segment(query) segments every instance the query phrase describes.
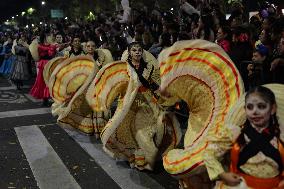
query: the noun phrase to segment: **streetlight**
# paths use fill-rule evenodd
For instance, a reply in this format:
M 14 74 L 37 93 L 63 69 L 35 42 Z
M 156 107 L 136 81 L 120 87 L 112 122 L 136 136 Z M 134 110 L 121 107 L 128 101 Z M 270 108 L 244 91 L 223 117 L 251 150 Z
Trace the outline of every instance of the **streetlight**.
M 30 8 L 26 11 L 30 14 L 31 14 L 36 10 L 34 9 L 32 7 Z
M 18 14 L 15 16 L 18 17 Z
M 21 14 L 23 17 L 25 14 L 24 10 Z
M 12 20 L 13 19 L 16 17 L 12 16 Z
M 87 17 L 88 20 L 95 20 L 95 17 L 92 11 L 90 11 L 88 16 Z
M 41 5 L 45 5 L 46 3 L 47 2 L 43 1 L 42 0 Z

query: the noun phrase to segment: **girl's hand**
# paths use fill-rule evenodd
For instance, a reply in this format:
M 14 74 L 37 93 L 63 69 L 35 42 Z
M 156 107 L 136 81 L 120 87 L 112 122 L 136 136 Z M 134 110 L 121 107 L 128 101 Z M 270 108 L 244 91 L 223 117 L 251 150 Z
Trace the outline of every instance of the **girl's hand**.
M 240 176 L 234 173 L 229 172 L 225 172 L 219 175 L 219 176 L 222 181 L 224 181 L 225 184 L 229 186 L 235 186 L 241 183 L 242 180 Z
M 281 181 L 280 182 L 277 187 L 277 188 L 274 189 L 284 189 L 284 180 L 283 180 Z

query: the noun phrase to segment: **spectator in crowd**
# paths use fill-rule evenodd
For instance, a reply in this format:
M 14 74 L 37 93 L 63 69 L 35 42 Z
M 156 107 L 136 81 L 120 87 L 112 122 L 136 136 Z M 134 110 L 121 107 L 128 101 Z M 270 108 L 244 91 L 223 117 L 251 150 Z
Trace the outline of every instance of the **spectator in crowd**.
M 248 72 L 248 78 L 249 88 L 251 88 L 256 87 L 256 86 L 265 84 L 268 79 L 269 75 L 270 67 L 269 53 L 269 49 L 265 46 L 261 44 L 259 44 L 255 49 L 253 53 L 252 62 L 252 64 L 248 64 L 248 68 L 247 66 Z
M 64 54 L 63 50 L 67 47 L 68 47 L 69 44 L 68 43 L 64 43 L 64 39 L 63 34 L 59 33 L 58 32 L 55 36 L 55 41 L 54 45 L 56 45 L 57 55 L 55 56 L 64 56 Z
M 86 55 L 90 56 L 96 61 L 98 58 L 98 53 L 94 50 L 96 50 L 96 46 L 94 41 L 88 41 L 86 44 Z M 101 66 L 100 64 L 99 66 Z
M 231 27 L 236 27 L 242 25 L 244 23 L 245 19 L 244 7 L 243 6 L 240 2 L 235 2 L 232 4 L 232 8 L 231 15 L 228 20 L 228 23 L 229 21 Z
M 217 44 L 221 46 L 225 51 L 225 52 L 229 53 L 230 51 L 231 35 L 231 31 L 229 27 L 227 26 L 220 26 L 218 30 L 216 38 Z
M 142 41 L 144 49 L 149 49 L 151 46 L 153 42 L 153 40 L 154 40 L 150 30 L 149 26 L 146 25 L 144 28 L 144 31 L 142 35 Z
M 212 2 L 211 5 L 212 12 L 214 23 L 214 33 L 217 33 L 217 31 L 220 26 L 220 25 L 224 25 L 226 22 L 226 17 L 220 6 L 217 2 Z
M 189 40 L 192 38 L 185 32 L 180 32 L 177 37 L 177 41 L 184 40 Z
M 266 30 L 270 30 L 273 24 L 276 20 L 276 18 L 272 16 L 271 16 L 264 18 L 262 24 L 262 29 Z
M 259 40 L 255 43 L 255 47 L 256 46 L 260 44 L 264 45 L 265 46 L 269 49 L 269 53 L 272 54 L 273 45 L 272 42 L 271 38 L 270 31 L 269 29 L 263 29 L 260 34 L 259 36 Z
M 149 50 L 149 52 L 155 56 L 157 58 L 160 52 L 164 49 L 170 46 L 171 46 L 171 35 L 168 33 L 162 33 L 159 38 L 159 43 L 153 45 Z
M 79 36 L 77 35 L 76 35 L 72 38 L 71 42 L 71 46 L 67 47 L 64 52 L 64 56 L 71 57 L 81 55 L 85 54 L 84 53 L 81 43 L 81 40 Z
M 274 57 L 273 62 L 272 60 L 271 65 L 270 69 L 273 73 L 273 82 L 275 82 L 284 83 L 283 72 L 284 74 L 284 38 L 283 36 L 280 40 L 279 45 L 279 50 L 278 48 L 279 53 L 277 57 Z
M 253 53 L 253 46 L 250 41 L 250 38 L 248 29 L 240 26 L 235 28 L 232 31 L 232 40 L 231 47 L 229 53 L 230 58 L 231 58 L 240 72 L 241 75 L 244 81 L 245 89 L 248 89 L 248 83 L 247 64 L 243 62 L 248 61 L 250 61 Z M 244 50 L 239 50 L 241 49 L 246 49 Z
M 102 28 L 98 27 L 100 28 L 96 28 L 95 31 L 97 37 L 96 40 L 97 43 L 99 48 L 106 48 L 108 46 L 108 42 L 107 37 L 105 32 Z
M 198 32 L 197 37 L 200 39 L 208 40 L 209 41 L 214 42 L 215 38 L 214 31 L 213 22 L 214 24 L 213 17 L 209 9 L 204 9 L 201 13 L 201 15 L 199 19 L 198 26 Z

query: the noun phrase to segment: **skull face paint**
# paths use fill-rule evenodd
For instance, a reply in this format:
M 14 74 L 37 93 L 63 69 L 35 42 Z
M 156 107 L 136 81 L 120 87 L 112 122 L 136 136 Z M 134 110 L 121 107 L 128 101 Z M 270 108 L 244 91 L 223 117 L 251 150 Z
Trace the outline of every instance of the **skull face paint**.
M 257 93 L 251 93 L 246 100 L 245 107 L 245 111 L 248 119 L 250 123 L 256 127 L 261 128 L 267 127 L 269 124 L 270 118 L 276 111 L 276 107 L 268 102 Z

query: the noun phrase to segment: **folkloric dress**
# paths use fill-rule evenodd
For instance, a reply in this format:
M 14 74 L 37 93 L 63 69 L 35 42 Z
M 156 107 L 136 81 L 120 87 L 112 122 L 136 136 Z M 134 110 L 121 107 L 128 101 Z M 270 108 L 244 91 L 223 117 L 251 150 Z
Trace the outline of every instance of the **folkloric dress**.
M 171 94 L 172 98 L 176 98 L 175 103 L 181 99 L 188 105 L 189 111 L 188 126 L 184 138 L 183 149 L 173 149 L 163 156 L 163 164 L 166 171 L 176 178 L 181 179 L 194 185 L 194 188 L 210 188 L 211 183 L 209 180 L 204 164 L 203 155 L 208 145 L 208 137 L 218 135 L 219 131 L 224 127 L 224 120 L 229 110 L 237 101 L 244 91 L 242 80 L 238 71 L 229 57 L 219 45 L 203 40 L 186 40 L 179 41 L 170 47 L 162 51 L 159 56 L 159 61 L 161 76 L 161 91 L 165 90 Z
M 15 53 L 16 59 L 13 65 L 13 66 L 10 77 L 11 80 L 16 82 L 25 80 L 29 79 L 30 76 L 28 70 L 29 51 L 30 50 L 26 47 L 22 45 L 17 45 L 13 48 L 15 49 Z
M 73 127 L 86 134 L 94 134 L 97 138 L 107 122 L 109 114 L 108 111 L 100 112 L 93 111 L 86 101 L 85 95 L 89 85 L 92 82 L 98 71 L 98 65 L 92 57 L 88 56 L 74 56 L 70 58 L 64 57 L 58 57 L 53 59 L 45 66 L 44 73 L 45 82 L 48 83 L 52 99 L 53 98 L 54 102 L 52 106 L 52 111 L 53 115 L 59 115 L 57 120 L 59 125 L 68 128 Z M 103 53 L 100 53 L 98 59 L 102 60 L 101 65 L 107 64 L 109 60 L 112 60 L 112 56 L 105 58 L 101 57 Z
M 0 74 L 9 74 L 11 73 L 12 65 L 14 60 L 14 56 L 12 54 L 12 43 L 7 43 L 9 44 L 4 45 L 1 54 L 2 55 L 4 56 L 4 59 L 0 68 Z
M 126 159 L 130 165 L 139 169 L 147 169 L 152 170 L 155 162 L 161 153 L 177 145 L 180 139 L 180 133 L 178 127 L 178 123 L 174 117 L 168 116 L 161 110 L 157 102 L 158 95 L 152 91 L 158 88 L 159 78 L 158 68 L 148 63 L 139 67 L 138 70 L 126 62 L 119 61 L 107 65 L 102 68 L 97 75 L 94 81 L 90 86 L 86 96 L 87 100 L 92 108 L 97 111 L 102 111 L 110 108 L 115 98 L 119 96 L 117 108 L 114 115 L 106 125 L 101 134 L 101 138 L 104 150 L 111 156 L 115 158 Z M 145 80 L 142 85 L 141 80 Z
M 49 98 L 49 90 L 44 81 L 43 74 L 43 70 L 48 61 L 54 57 L 56 53 L 56 46 L 48 44 L 40 44 L 38 47 L 38 52 L 40 59 L 37 63 L 38 72 L 35 83 L 34 84 L 30 92 L 31 95 L 36 98 L 39 99 Z

